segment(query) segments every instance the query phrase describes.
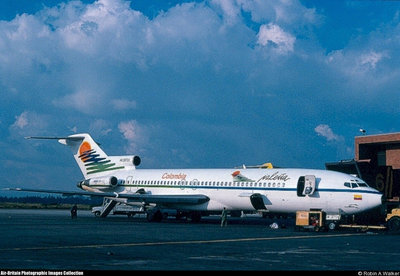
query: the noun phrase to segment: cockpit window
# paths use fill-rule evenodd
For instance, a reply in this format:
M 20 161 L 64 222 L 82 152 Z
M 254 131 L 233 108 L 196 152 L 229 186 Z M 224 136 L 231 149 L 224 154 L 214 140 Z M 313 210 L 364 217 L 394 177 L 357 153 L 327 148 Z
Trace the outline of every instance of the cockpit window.
M 358 184 L 354 183 L 351 183 L 352 188 L 358 188 Z
M 364 187 L 368 187 L 368 186 L 365 182 L 361 181 L 355 181 L 351 180 L 351 182 L 345 182 L 344 185 L 345 187 L 352 188 Z
M 359 187 L 368 187 L 368 186 L 364 181 L 357 179 L 356 182 L 357 183 Z

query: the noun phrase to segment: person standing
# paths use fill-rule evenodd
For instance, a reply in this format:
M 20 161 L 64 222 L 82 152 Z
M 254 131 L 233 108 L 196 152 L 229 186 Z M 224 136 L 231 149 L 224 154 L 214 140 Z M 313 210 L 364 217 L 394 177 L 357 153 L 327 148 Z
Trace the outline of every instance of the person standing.
M 221 216 L 221 227 L 226 227 L 227 225 L 227 211 L 225 207 L 224 206 Z
M 77 206 L 75 203 L 71 209 L 71 219 L 77 218 Z

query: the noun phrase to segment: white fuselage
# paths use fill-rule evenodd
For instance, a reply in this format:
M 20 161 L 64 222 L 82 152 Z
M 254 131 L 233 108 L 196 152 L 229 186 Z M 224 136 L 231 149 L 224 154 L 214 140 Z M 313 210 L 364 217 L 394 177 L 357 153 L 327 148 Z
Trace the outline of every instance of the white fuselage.
M 138 192 L 159 195 L 167 194 L 180 195 L 200 194 L 209 197 L 209 201 L 195 205 L 165 205 L 165 207 L 191 211 L 220 211 L 225 207 L 229 210 L 253 211 L 261 209 L 273 213 L 294 213 L 299 210 L 319 209 L 330 214 L 353 214 L 365 211 L 381 205 L 381 193 L 365 184 L 361 179 L 342 173 L 324 170 L 294 169 L 154 169 L 132 169 L 130 170 L 120 170 L 108 175 L 118 177 L 118 186 L 111 188 L 91 187 L 103 191 L 110 191 L 121 194 Z M 308 175 L 315 177 L 315 185 L 313 193 L 308 195 L 302 194 L 304 185 L 299 179 Z M 258 197 L 258 201 L 251 198 L 255 193 Z M 260 208 L 260 197 L 262 204 L 264 208 Z

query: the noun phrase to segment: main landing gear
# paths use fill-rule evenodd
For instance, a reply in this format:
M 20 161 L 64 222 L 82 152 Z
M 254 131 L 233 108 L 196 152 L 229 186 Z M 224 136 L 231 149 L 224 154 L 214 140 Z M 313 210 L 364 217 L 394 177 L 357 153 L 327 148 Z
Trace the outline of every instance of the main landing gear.
M 189 219 L 193 222 L 198 222 L 200 221 L 202 216 L 201 212 L 197 211 L 188 212 L 178 211 L 177 211 L 173 214 L 172 214 L 168 212 L 163 212 L 163 210 L 159 209 L 148 210 L 146 217 L 149 222 L 161 222 L 163 218 L 164 219 L 169 218 L 167 217 L 174 214 L 177 220 L 184 219 Z

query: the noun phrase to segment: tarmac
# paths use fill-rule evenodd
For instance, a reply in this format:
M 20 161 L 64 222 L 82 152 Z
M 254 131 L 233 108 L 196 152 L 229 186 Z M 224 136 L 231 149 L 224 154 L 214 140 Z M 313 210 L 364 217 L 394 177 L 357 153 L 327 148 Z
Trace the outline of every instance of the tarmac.
M 88 211 L 78 210 L 78 218 L 71 219 L 69 210 L 44 210 L 0 209 L 0 275 L 13 275 L 8 270 L 58 270 L 67 271 L 120 270 L 128 271 L 139 270 L 179 270 L 192 271 L 206 270 L 219 271 L 223 270 L 274 271 L 352 271 L 357 276 L 388 275 L 400 275 L 400 236 L 381 231 L 358 232 L 353 230 L 344 230 L 329 232 L 298 232 L 294 230 L 294 220 L 266 219 L 256 216 L 240 218 L 228 217 L 228 226 L 220 227 L 220 216 L 205 217 L 198 223 L 170 218 L 158 223 L 148 221 L 142 216 L 133 217 L 110 215 L 106 218 L 95 217 Z M 269 226 L 273 222 L 286 227 L 275 229 Z M 376 271 L 389 271 L 393 274 L 377 274 Z

